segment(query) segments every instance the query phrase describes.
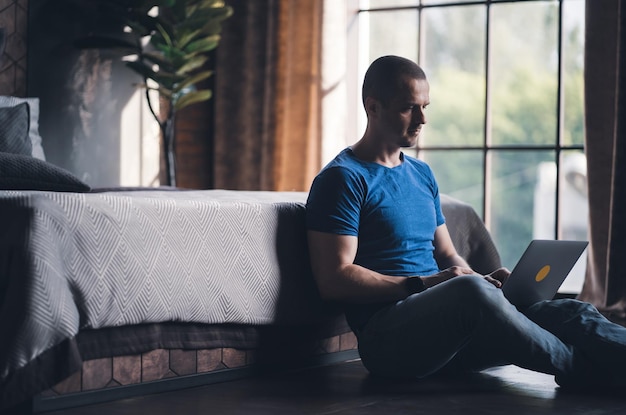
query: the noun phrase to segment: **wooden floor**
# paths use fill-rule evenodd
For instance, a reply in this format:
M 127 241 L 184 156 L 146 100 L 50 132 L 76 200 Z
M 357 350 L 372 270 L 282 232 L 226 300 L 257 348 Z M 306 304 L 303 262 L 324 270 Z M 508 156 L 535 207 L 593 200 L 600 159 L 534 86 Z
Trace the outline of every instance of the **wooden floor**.
M 253 414 L 304 414 L 357 414 L 361 415 L 378 414 L 391 415 L 414 414 L 504 414 L 508 415 L 527 414 L 626 414 L 626 393 L 620 396 L 568 393 L 559 390 L 552 377 L 510 366 L 495 369 L 462 378 L 448 379 L 441 378 L 422 381 L 391 382 L 369 376 L 359 360 L 278 374 L 254 377 L 171 392 L 46 413 L 50 415 L 138 415 Z

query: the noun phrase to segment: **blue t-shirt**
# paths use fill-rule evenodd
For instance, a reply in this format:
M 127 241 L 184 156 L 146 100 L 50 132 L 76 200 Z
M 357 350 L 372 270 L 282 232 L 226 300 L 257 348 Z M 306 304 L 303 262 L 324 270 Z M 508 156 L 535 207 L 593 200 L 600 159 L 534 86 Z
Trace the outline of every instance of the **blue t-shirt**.
M 351 149 L 347 147 L 318 174 L 313 183 L 307 200 L 306 221 L 309 230 L 336 234 L 358 236 L 358 247 L 354 263 L 383 274 L 394 276 L 429 275 L 439 271 L 434 255 L 433 241 L 435 229 L 446 221 L 441 211 L 437 182 L 429 166 L 420 160 L 401 154 L 402 163 L 394 168 L 385 167 L 376 163 L 364 162 L 354 156 Z M 383 304 L 365 306 L 357 305 L 347 307 L 346 312 L 350 326 L 359 327 Z

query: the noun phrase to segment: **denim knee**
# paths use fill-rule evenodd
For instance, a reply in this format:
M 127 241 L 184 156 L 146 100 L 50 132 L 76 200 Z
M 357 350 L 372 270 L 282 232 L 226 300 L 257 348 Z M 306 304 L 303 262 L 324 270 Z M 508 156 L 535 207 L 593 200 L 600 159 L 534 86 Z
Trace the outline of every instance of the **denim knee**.
M 501 308 L 505 299 L 500 289 L 480 276 L 459 276 L 450 281 L 451 289 L 453 286 L 455 291 L 454 299 L 458 301 L 468 300 L 474 305 L 480 304 L 488 307 Z

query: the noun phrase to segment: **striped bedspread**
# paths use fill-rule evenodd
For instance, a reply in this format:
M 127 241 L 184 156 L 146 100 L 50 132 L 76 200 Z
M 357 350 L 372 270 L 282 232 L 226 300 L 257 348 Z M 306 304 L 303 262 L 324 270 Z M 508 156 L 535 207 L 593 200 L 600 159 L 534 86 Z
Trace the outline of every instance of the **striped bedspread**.
M 159 322 L 231 323 L 256 325 L 277 324 L 296 324 L 313 321 L 319 317 L 320 302 L 317 298 L 309 268 L 304 225 L 305 193 L 213 190 L 183 191 L 142 190 L 138 191 L 109 191 L 97 193 L 72 193 L 29 191 L 0 191 L 0 390 L 13 380 L 17 371 L 56 345 L 77 335 L 80 330 Z

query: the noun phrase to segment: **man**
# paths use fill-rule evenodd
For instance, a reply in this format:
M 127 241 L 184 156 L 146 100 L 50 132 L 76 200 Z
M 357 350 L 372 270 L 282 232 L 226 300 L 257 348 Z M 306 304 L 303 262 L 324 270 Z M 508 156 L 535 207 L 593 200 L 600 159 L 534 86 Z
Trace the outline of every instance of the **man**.
M 422 69 L 412 61 L 397 56 L 385 56 L 373 61 L 365 76 L 362 97 L 368 120 L 366 131 L 357 143 L 343 151 L 321 171 L 313 182 L 307 203 L 307 229 L 313 272 L 322 298 L 344 304 L 348 322 L 358 338 L 361 361 L 371 373 L 385 376 L 422 378 L 435 373 L 473 371 L 499 365 L 510 364 L 555 375 L 559 385 L 584 387 L 598 382 L 611 386 L 623 385 L 626 368 L 626 329 L 608 321 L 591 305 L 574 300 L 547 301 L 536 304 L 521 313 L 505 299 L 500 289 L 510 272 L 504 268 L 495 270 L 489 275 L 477 275 L 455 250 L 441 211 L 437 183 L 431 170 L 425 163 L 403 154 L 402 149 L 414 146 L 426 121 L 426 109 L 430 102 L 428 81 Z

